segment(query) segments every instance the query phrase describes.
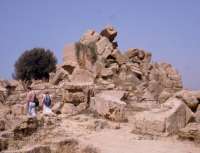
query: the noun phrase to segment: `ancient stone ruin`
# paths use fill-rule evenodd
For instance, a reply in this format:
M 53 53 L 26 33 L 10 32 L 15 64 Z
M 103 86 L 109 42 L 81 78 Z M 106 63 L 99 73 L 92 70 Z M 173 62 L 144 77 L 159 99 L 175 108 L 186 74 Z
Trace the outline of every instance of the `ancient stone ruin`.
M 45 82 L 41 80 L 33 80 L 31 86 L 41 101 L 41 96 L 45 91 L 49 91 L 53 98 L 53 105 L 52 109 L 55 115 L 51 116 L 42 116 L 41 107 L 38 111 L 37 118 L 27 118 L 26 113 L 26 92 L 23 82 L 15 80 L 8 81 L 0 80 L 0 151 L 7 153 L 73 153 L 77 152 L 84 153 L 88 153 L 107 152 L 95 143 L 91 134 L 98 135 L 98 132 L 107 130 L 114 133 L 118 131 L 117 135 L 124 134 L 127 128 L 130 134 L 126 136 L 137 140 L 138 136 L 142 139 L 148 139 L 150 135 L 152 139 L 168 138 L 175 135 L 180 139 L 189 140 L 199 144 L 200 140 L 200 91 L 191 91 L 184 89 L 180 75 L 177 70 L 167 63 L 158 63 L 151 60 L 152 54 L 142 49 L 135 48 L 131 48 L 124 52 L 119 50 L 117 42 L 115 40 L 117 33 L 116 29 L 111 26 L 105 28 L 99 33 L 93 30 L 89 30 L 82 36 L 78 42 L 65 45 L 63 53 L 63 63 L 57 66 L 56 72 L 51 73 L 49 81 Z M 194 148 L 194 153 L 199 152 L 200 150 Z M 132 150 L 125 150 L 126 153 L 133 152 Z M 188 153 L 188 150 L 186 150 L 180 153 Z M 180 140 L 176 140 L 178 144 Z

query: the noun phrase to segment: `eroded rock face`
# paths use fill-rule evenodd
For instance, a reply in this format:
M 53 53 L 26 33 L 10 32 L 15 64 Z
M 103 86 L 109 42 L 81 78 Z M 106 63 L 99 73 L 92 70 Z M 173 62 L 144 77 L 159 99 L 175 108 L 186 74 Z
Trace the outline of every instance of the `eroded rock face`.
M 92 42 L 96 42 L 100 40 L 101 37 L 100 34 L 93 30 L 89 30 L 85 33 L 84 33 L 80 40 L 80 42 L 84 44 L 88 44 Z
M 105 37 L 109 39 L 109 41 L 111 41 L 112 42 L 115 38 L 117 35 L 117 31 L 113 28 L 115 27 L 110 26 L 106 27 L 106 28 L 102 30 L 100 34 Z
M 200 143 L 200 124 L 198 123 L 189 123 L 186 127 L 179 130 L 178 133 L 179 138 L 184 139 L 192 140 L 198 142 L 196 143 Z
M 192 91 L 183 90 L 179 92 L 176 94 L 176 97 L 182 100 L 191 110 L 195 111 L 197 109 L 199 102 L 196 96 L 195 97 L 193 93 L 192 92 Z
M 162 108 L 158 109 L 154 109 L 150 111 L 146 111 L 142 112 L 139 113 L 134 116 L 134 128 L 133 132 L 145 134 L 161 135 L 166 134 L 170 134 L 175 133 L 180 129 L 186 126 L 186 125 L 190 120 L 193 114 L 189 108 L 181 101 L 177 99 L 169 99 L 164 103 Z
M 123 121 L 127 120 L 126 116 L 125 115 L 125 111 L 126 103 L 120 99 L 124 98 L 123 97 L 125 93 L 124 91 L 115 91 L 111 90 L 113 91 L 103 91 L 95 96 L 93 100 L 90 104 L 90 108 L 91 110 L 96 112 L 100 115 L 108 119 L 116 121 Z
M 131 62 L 141 64 L 141 62 L 145 62 L 150 63 L 151 59 L 151 53 L 147 52 L 146 52 L 143 50 L 135 48 L 134 50 L 134 48 L 130 48 L 125 54 Z
M 159 96 L 158 99 L 159 97 L 159 102 L 162 104 L 163 103 L 168 99 L 171 97 L 172 97 L 173 94 L 164 90 L 163 90 Z
M 69 82 L 69 76 L 67 75 L 69 75 L 67 71 L 64 69 L 64 68 L 61 67 L 57 68 L 57 69 L 55 74 L 50 81 L 50 83 L 54 84 L 52 85 L 57 85 L 60 81 L 64 80 L 68 80 Z M 67 65 L 64 66 L 67 67 Z M 70 71 L 69 71 L 70 73 L 72 72 Z
M 69 65 L 73 67 L 77 67 L 78 65 L 76 54 L 75 48 L 75 44 L 67 44 L 69 45 L 65 45 L 63 53 L 63 61 L 64 65 Z
M 94 81 L 94 74 L 87 70 L 81 69 L 76 69 L 73 74 L 71 78 L 72 82 L 81 83 L 88 83 L 86 82 L 90 83 L 93 83 Z
M 62 101 L 62 103 L 64 103 L 61 109 L 61 113 L 66 114 L 71 114 L 71 115 L 79 113 L 82 111 L 86 110 L 89 104 L 91 95 L 94 87 L 93 88 L 93 83 L 89 82 L 82 82 L 84 83 L 76 82 L 73 82 L 65 84 L 64 89 Z

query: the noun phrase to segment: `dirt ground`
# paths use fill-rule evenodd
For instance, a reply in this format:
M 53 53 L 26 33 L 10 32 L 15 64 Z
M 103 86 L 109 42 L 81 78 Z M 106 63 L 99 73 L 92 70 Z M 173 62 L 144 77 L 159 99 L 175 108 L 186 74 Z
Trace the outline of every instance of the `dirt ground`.
M 102 153 L 170 153 L 200 153 L 200 145 L 195 144 L 190 141 L 184 141 L 178 140 L 176 136 L 170 137 L 158 137 L 152 136 L 136 135 L 131 132 L 131 127 L 130 123 L 115 123 L 101 119 L 93 119 L 84 115 L 78 115 L 78 116 L 62 121 L 62 127 L 68 134 L 72 134 L 79 140 L 83 143 L 90 145 L 98 149 Z

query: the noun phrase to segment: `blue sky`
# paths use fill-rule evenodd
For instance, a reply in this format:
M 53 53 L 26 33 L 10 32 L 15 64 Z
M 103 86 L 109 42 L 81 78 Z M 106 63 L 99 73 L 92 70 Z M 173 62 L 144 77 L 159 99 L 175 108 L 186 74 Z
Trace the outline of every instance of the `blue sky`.
M 185 88 L 200 89 L 200 59 L 200 0 L 111 0 L 26 0 L 0 0 L 0 76 L 4 78 L 11 78 L 11 74 L 14 70 L 14 64 L 17 59 L 26 49 L 30 49 L 34 47 L 42 47 L 50 49 L 54 51 L 60 63 L 62 62 L 62 55 L 64 44 L 79 40 L 80 36 L 88 29 L 94 29 L 99 32 L 105 25 L 113 25 L 118 31 L 118 35 L 117 40 L 121 51 L 125 51 L 129 48 L 142 48 L 153 53 L 153 61 L 161 61 L 171 63 L 181 73 Z

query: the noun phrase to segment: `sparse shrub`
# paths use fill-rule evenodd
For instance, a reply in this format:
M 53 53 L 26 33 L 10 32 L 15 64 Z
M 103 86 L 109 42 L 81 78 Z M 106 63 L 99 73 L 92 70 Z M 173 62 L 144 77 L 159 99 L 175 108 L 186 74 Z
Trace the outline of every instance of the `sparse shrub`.
M 44 48 L 34 48 L 30 50 L 26 50 L 18 59 L 15 64 L 15 69 L 14 78 L 18 80 L 26 81 L 30 81 L 32 79 L 38 80 L 39 79 L 48 79 L 49 77 L 49 73 L 55 70 L 56 68 L 56 66 L 57 60 L 52 51 L 48 50 L 49 49 L 45 50 Z
M 101 152 L 96 149 L 98 148 L 95 148 L 92 146 L 86 146 L 82 151 L 82 153 L 99 153 Z
M 80 42 L 76 42 L 75 44 L 76 54 L 77 60 L 79 64 L 82 68 L 85 68 L 86 60 L 85 62 L 86 58 L 89 59 L 92 64 L 94 64 L 97 60 L 97 47 L 95 43 L 93 42 L 92 42 L 88 44 L 83 44 Z

